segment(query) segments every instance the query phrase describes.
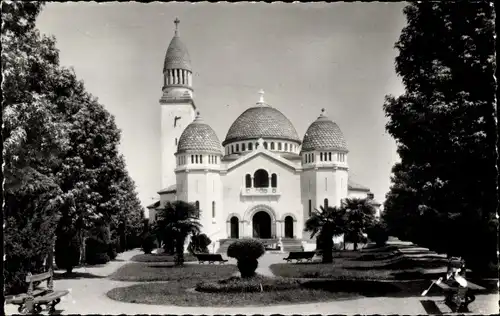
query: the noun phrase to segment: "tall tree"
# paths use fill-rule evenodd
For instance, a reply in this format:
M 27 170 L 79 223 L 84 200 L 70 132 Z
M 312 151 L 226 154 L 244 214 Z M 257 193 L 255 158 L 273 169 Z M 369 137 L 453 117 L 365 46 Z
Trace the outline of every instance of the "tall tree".
M 399 97 L 387 96 L 384 109 L 389 120 L 386 126 L 387 131 L 396 139 L 401 160 L 394 168 L 393 183 L 385 204 L 385 219 L 395 234 L 433 249 L 465 257 L 469 266 L 484 267 L 496 260 L 496 241 L 498 222 L 495 216 L 497 201 L 495 164 L 496 158 L 495 92 L 496 86 L 494 76 L 495 66 L 494 8 L 490 2 L 413 2 L 403 9 L 408 21 L 395 47 L 400 51 L 396 59 L 396 71 L 402 78 L 406 92 Z
M 158 211 L 157 230 L 164 238 L 173 237 L 175 244 L 176 258 L 175 260 L 177 265 L 182 265 L 184 261 L 184 246 L 187 236 L 200 233 L 201 225 L 199 222 L 199 216 L 200 212 L 194 204 L 179 200 L 172 202 L 168 202 L 164 208 Z M 164 240 L 165 245 L 169 240 Z
M 352 242 L 355 252 L 358 248 L 358 244 L 366 240 L 365 233 L 366 235 L 367 230 L 373 226 L 375 222 L 375 216 L 376 210 L 368 199 L 348 198 L 342 201 L 342 209 L 345 217 L 344 236 L 344 241 Z

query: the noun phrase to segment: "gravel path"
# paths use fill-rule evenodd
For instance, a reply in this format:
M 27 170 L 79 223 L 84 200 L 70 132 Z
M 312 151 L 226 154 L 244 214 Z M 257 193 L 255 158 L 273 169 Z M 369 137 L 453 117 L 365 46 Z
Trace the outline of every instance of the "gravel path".
M 439 301 L 439 298 L 422 298 L 416 297 L 404 298 L 382 297 L 367 297 L 353 300 L 339 301 L 294 305 L 242 307 L 221 308 L 209 307 L 186 307 L 150 305 L 118 302 L 107 297 L 106 293 L 113 288 L 131 285 L 137 282 L 112 281 L 106 277 L 128 262 L 133 256 L 141 252 L 133 250 L 118 255 L 118 260 L 99 267 L 77 268 L 75 272 L 93 274 L 102 278 L 87 278 L 58 280 L 54 281 L 56 289 L 70 289 L 71 293 L 56 307 L 61 314 L 182 314 L 262 314 L 266 315 L 275 314 L 291 315 L 296 314 L 422 314 L 428 314 L 421 301 Z M 496 314 L 498 310 L 499 295 L 478 295 L 475 302 L 470 305 L 470 309 L 476 314 Z M 267 275 L 272 274 L 268 266 L 273 263 L 282 262 L 283 255 L 275 254 L 266 254 L 259 261 L 259 273 Z M 12 305 L 5 305 L 5 311 L 6 315 L 17 314 L 17 309 Z M 438 302 L 439 309 L 443 312 L 450 312 L 444 309 Z M 232 258 L 228 263 L 235 263 Z M 44 310 L 43 314 L 48 314 Z

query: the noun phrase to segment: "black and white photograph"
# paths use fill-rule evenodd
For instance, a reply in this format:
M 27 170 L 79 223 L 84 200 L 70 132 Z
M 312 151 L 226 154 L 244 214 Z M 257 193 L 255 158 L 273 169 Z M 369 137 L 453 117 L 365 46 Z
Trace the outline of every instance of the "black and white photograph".
M 499 202 L 499 137 L 496 71 L 496 9 L 493 1 L 332 2 L 95 2 L 1 1 L 3 240 L 4 314 L 43 315 L 97 314 L 118 315 L 156 314 L 199 315 L 342 315 L 371 314 L 388 315 L 497 314 L 499 310 L 498 212 Z

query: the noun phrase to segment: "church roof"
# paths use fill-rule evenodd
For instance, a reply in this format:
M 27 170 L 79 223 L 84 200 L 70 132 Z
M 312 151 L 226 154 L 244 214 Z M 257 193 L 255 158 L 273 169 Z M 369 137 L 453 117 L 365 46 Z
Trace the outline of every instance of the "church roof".
M 190 57 L 188 51 L 186 47 L 180 39 L 178 35 L 177 24 L 178 26 L 179 20 L 177 19 L 175 20 L 176 28 L 175 34 L 170 43 L 166 53 L 164 64 L 164 72 L 168 69 L 183 69 L 187 70 L 192 71 L 191 66 L 191 62 Z
M 353 190 L 364 191 L 369 192 L 371 190 L 367 187 L 362 185 L 355 182 L 350 179 L 348 179 L 348 188 L 349 190 Z
M 157 194 L 168 193 L 175 193 L 176 191 L 176 184 L 172 184 L 174 185 L 171 185 L 163 189 L 156 193 L 159 193 Z
M 301 151 L 324 150 L 336 150 L 347 151 L 347 144 L 343 135 L 343 134 L 337 124 L 330 120 L 324 113 L 324 108 L 321 114 L 316 121 L 311 124 L 305 134 Z
M 214 130 L 207 124 L 203 120 L 198 112 L 196 119 L 188 125 L 181 135 L 178 142 L 177 153 L 180 153 L 190 151 L 198 151 L 209 152 L 217 154 L 221 154 L 221 149 L 220 142 Z
M 258 103 L 256 106 L 249 108 L 245 111 L 235 120 L 231 126 L 223 143 L 222 144 L 224 145 L 231 142 L 250 139 L 271 138 L 294 141 L 300 143 L 300 139 L 292 123 L 278 110 L 264 103 Z

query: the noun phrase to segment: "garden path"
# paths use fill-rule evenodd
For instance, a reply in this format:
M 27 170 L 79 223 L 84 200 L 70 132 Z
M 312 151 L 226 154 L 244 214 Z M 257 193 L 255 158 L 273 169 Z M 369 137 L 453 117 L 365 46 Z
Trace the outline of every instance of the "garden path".
M 54 281 L 56 289 L 71 289 L 71 293 L 56 307 L 64 314 L 110 314 L 114 315 L 123 314 L 211 314 L 282 314 L 286 315 L 299 314 L 410 314 L 427 314 L 421 302 L 421 298 L 415 297 L 408 298 L 366 297 L 351 300 L 292 305 L 243 307 L 184 307 L 127 303 L 115 301 L 107 297 L 106 293 L 113 288 L 126 286 L 137 283 L 110 280 L 106 277 L 126 263 L 135 255 L 141 252 L 137 250 L 133 250 L 118 255 L 117 260 L 102 266 L 96 267 L 78 268 L 74 271 L 82 274 L 86 273 L 94 275 L 94 277 L 85 276 L 81 278 L 58 280 Z M 471 304 L 471 309 L 478 314 L 496 314 L 498 310 L 499 295 L 479 295 L 475 302 Z M 273 254 L 266 254 L 259 262 L 260 269 L 259 273 L 265 274 L 271 263 L 283 262 L 283 255 Z M 14 305 L 5 305 L 5 313 L 9 315 L 18 313 Z M 439 298 L 425 298 L 431 300 L 439 300 Z M 43 314 L 48 314 L 44 310 Z

